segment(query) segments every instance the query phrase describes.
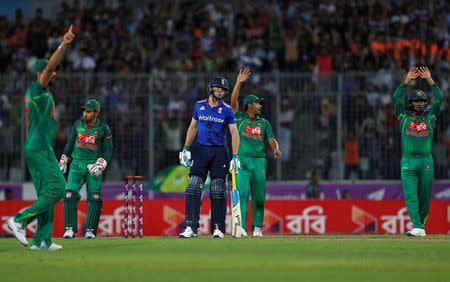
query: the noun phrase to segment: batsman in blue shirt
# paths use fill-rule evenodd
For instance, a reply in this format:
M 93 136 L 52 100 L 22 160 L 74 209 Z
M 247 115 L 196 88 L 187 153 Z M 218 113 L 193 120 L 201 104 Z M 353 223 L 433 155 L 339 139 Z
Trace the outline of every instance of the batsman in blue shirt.
M 210 190 L 211 208 L 211 231 L 214 238 L 223 238 L 225 233 L 226 203 L 226 178 L 229 170 L 234 169 L 237 173 L 241 165 L 238 158 L 239 138 L 233 111 L 230 105 L 226 104 L 223 99 L 229 92 L 228 81 L 222 77 L 217 77 L 208 84 L 208 98 L 197 102 L 194 108 L 193 115 L 186 137 L 185 145 L 179 155 L 180 162 L 183 166 L 190 167 L 190 176 L 186 191 L 185 208 L 186 212 L 185 217 L 186 228 L 178 237 L 183 238 L 198 237 L 198 233 L 202 188 L 209 171 L 211 180 Z M 227 126 L 230 129 L 233 156 L 228 166 L 229 157 L 227 148 L 226 133 Z M 191 156 L 190 147 L 196 136 L 199 147 Z

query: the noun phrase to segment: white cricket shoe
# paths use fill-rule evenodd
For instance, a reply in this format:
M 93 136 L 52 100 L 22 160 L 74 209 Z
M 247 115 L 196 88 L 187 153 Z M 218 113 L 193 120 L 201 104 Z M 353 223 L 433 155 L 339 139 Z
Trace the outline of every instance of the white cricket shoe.
M 263 237 L 262 231 L 260 227 L 254 227 L 254 230 L 252 236 L 255 237 Z
M 57 244 L 52 242 L 50 246 L 46 246 L 48 245 L 44 242 L 46 241 L 42 241 L 41 244 L 41 249 L 43 250 L 54 251 L 58 251 L 63 249 L 62 245 Z
M 34 251 L 38 251 L 42 250 L 42 248 L 38 246 L 34 245 L 33 244 L 30 248 L 30 250 Z
M 52 242 L 53 243 L 49 246 L 43 241 L 42 241 L 40 246 L 32 245 L 30 248 L 30 250 L 35 251 L 58 251 L 63 249 L 64 248 L 60 245 Z
M 413 229 L 407 232 L 406 235 L 410 237 L 425 237 L 426 235 L 425 230 L 421 228 L 413 228 Z
M 52 251 L 58 251 L 63 249 L 63 246 L 52 242 L 53 243 L 49 246 L 48 246 L 47 250 Z M 44 243 L 45 245 L 45 242 Z
M 217 228 L 216 228 L 213 233 L 213 238 L 217 239 L 221 239 L 224 238 L 224 234 Z
M 244 230 L 246 229 L 241 228 L 241 236 L 243 237 L 247 237 L 248 235 L 246 231 Z
M 9 229 L 20 243 L 24 246 L 28 246 L 28 242 L 26 238 L 26 229 L 25 231 L 22 227 L 22 224 L 14 221 L 14 217 L 12 217 L 7 220 L 7 225 Z
M 192 228 L 188 226 L 188 228 L 187 226 L 183 232 L 179 234 L 179 238 L 187 238 L 198 237 L 198 233 L 193 231 Z
M 92 230 L 87 230 L 85 236 L 86 239 L 94 239 L 96 236 L 93 232 Z
M 74 238 L 75 233 L 74 232 L 72 229 L 73 228 L 68 228 L 65 232 L 63 236 L 63 238 L 68 239 Z

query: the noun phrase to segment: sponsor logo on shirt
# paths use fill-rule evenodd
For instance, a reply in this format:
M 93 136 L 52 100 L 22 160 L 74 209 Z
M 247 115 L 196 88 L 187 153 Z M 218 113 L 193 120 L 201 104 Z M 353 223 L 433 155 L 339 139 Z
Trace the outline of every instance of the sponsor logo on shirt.
M 96 137 L 95 135 L 91 135 L 80 133 L 78 133 L 77 143 L 77 147 L 91 150 L 95 150 L 97 149 L 96 142 Z
M 412 121 L 413 122 L 410 122 L 409 126 L 406 130 L 406 134 L 410 136 L 421 137 L 428 136 L 430 133 L 428 129 L 427 128 L 427 124 L 424 122 L 417 123 Z
M 205 109 L 204 105 L 203 107 L 202 105 L 199 109 L 200 111 L 204 111 Z
M 242 133 L 243 136 L 250 139 L 262 141 L 263 140 L 262 131 L 260 126 L 258 123 L 258 126 L 254 127 L 247 125 Z
M 214 117 L 210 115 L 199 115 L 198 118 L 199 120 L 204 121 L 209 121 L 219 123 L 223 123 L 226 121 L 223 119 Z

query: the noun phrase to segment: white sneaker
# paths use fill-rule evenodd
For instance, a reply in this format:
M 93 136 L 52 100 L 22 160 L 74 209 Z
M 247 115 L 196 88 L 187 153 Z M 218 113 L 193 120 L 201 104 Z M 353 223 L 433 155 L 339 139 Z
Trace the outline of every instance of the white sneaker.
M 262 231 L 260 227 L 255 227 L 253 233 L 253 235 L 251 236 L 256 237 L 263 237 Z
M 58 251 L 63 249 L 62 245 L 56 244 L 57 243 L 52 243 L 47 249 L 50 251 Z
M 54 251 L 58 251 L 63 249 L 62 245 L 57 244 L 52 242 L 53 243 L 49 246 L 47 246 L 47 245 L 43 240 L 41 243 L 40 249 L 43 250 Z
M 24 246 L 28 246 L 28 242 L 26 238 L 26 230 L 22 229 L 22 224 L 14 221 L 14 217 L 12 217 L 7 220 L 7 225 L 9 229 L 20 243 Z
M 224 238 L 224 235 L 220 230 L 216 228 L 213 233 L 213 238 L 220 239 Z
M 63 238 L 68 239 L 74 238 L 75 233 L 74 232 L 72 229 L 73 228 L 68 228 L 65 232 L 63 236 Z
M 188 226 L 183 232 L 179 234 L 179 238 L 185 238 L 198 237 L 198 233 L 193 231 L 191 227 Z
M 247 237 L 248 235 L 246 231 L 244 230 L 246 229 L 241 228 L 241 236 L 243 237 Z
M 425 230 L 421 228 L 413 228 L 413 229 L 407 232 L 406 235 L 410 237 L 425 237 L 426 235 Z
M 30 248 L 30 250 L 34 251 L 38 251 L 42 250 L 42 248 L 38 246 L 34 245 L 33 244 Z
M 93 230 L 87 230 L 85 236 L 86 239 L 93 239 L 97 236 L 91 231 Z

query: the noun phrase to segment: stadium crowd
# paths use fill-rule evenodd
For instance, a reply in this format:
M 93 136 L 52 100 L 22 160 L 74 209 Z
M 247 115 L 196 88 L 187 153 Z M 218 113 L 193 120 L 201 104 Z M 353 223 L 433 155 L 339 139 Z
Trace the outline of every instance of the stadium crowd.
M 72 79 L 57 83 L 55 92 L 64 91 L 65 95 L 58 96 L 59 130 L 57 149 L 62 147 L 72 123 L 80 114 L 76 110 L 68 111 L 75 99 L 69 95 L 96 95 L 102 102 L 105 117 L 117 136 L 133 133 L 141 145 L 149 139 L 142 117 L 147 118 L 148 100 L 142 96 L 150 91 L 145 79 L 136 78 L 125 80 L 126 75 L 153 73 L 154 79 L 156 131 L 165 140 L 158 143 L 166 153 L 158 162 L 157 169 L 176 162 L 176 148 L 181 148 L 181 142 L 173 141 L 182 138 L 193 101 L 203 96 L 207 78 L 201 74 L 234 73 L 241 67 L 251 67 L 253 75 L 249 88 L 272 100 L 275 95 L 282 95 L 279 137 L 286 153 L 283 162 L 285 168 L 296 167 L 301 159 L 316 158 L 314 162 L 305 164 L 301 171 L 319 167 L 325 179 L 334 177 L 328 173 L 336 169 L 337 107 L 335 74 L 345 72 L 371 72 L 367 75 L 344 75 L 342 110 L 345 175 L 349 178 L 397 178 L 400 149 L 398 130 L 392 111 L 390 96 L 404 70 L 415 65 L 428 65 L 446 93 L 450 84 L 441 73 L 450 72 L 450 5 L 444 1 L 429 1 L 425 4 L 415 1 L 253 1 L 245 3 L 239 1 L 206 3 L 202 1 L 152 1 L 145 8 L 135 9 L 122 0 L 116 6 L 107 6 L 104 1 L 96 1 L 84 8 L 76 0 L 69 3 L 63 2 L 55 18 L 45 18 L 41 9 L 37 9 L 33 18 L 26 18 L 21 10 L 17 10 L 14 22 L 0 15 L 0 71 L 15 79 L 1 82 L 3 91 L 0 95 L 0 119 L 1 137 L 7 156 L 13 156 L 21 150 L 10 136 L 20 136 L 20 114 L 21 96 L 30 78 L 23 79 L 23 74 L 29 74 L 35 58 L 45 56 L 57 46 L 64 29 L 73 23 L 77 37 L 59 71 L 65 73 L 83 73 L 82 80 Z M 435 145 L 437 178 L 449 178 L 450 156 L 450 114 L 447 102 L 439 122 Z M 134 161 L 133 155 L 148 155 L 128 139 L 119 139 L 117 158 L 125 163 Z M 116 83 L 88 77 L 111 71 L 118 75 Z M 267 102 L 265 112 L 269 119 L 275 119 L 275 110 Z M 15 158 L 7 157 L 9 161 L 0 163 L 3 168 L 15 167 Z M 300 80 L 290 78 L 285 72 L 305 74 Z M 295 170 L 285 169 L 291 173 L 286 178 L 299 177 Z M 136 161 L 135 167 L 146 166 L 146 161 Z M 305 131 L 318 129 L 306 139 Z M 205 79 L 187 79 L 198 75 Z M 124 93 L 139 93 L 139 95 L 121 95 Z M 312 151 L 323 153 L 309 156 Z M 232 85 L 235 77 L 229 77 Z M 288 77 L 280 82 L 279 77 Z

